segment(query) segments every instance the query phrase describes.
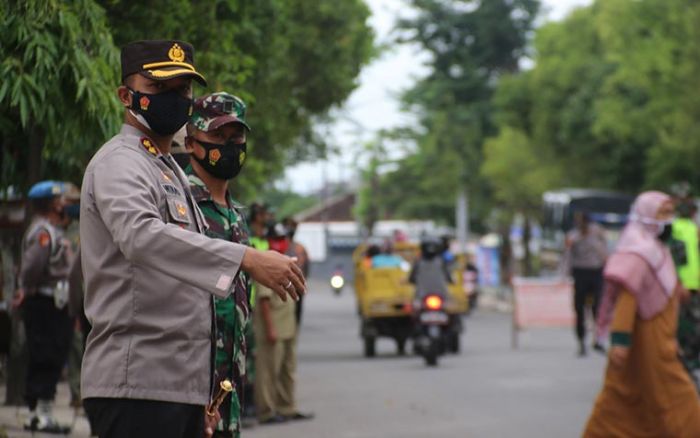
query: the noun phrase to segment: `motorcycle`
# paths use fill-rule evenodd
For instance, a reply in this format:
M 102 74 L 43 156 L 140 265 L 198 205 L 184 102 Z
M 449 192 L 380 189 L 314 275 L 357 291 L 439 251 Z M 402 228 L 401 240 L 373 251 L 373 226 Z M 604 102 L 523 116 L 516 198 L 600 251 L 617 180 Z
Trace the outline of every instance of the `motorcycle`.
M 342 271 L 336 270 L 330 279 L 330 283 L 332 290 L 336 296 L 340 295 L 345 284 L 345 280 Z
M 417 353 L 423 356 L 428 366 L 437 366 L 438 357 L 445 353 L 449 331 L 449 316 L 445 309 L 443 296 L 436 294 L 427 294 L 420 302 L 417 309 L 416 318 L 416 331 L 415 348 Z

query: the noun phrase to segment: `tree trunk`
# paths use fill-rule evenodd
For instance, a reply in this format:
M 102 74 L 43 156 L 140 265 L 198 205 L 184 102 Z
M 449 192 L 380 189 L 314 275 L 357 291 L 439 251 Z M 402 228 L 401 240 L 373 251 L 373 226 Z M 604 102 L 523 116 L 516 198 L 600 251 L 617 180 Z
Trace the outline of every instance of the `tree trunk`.
M 533 274 L 532 257 L 530 249 L 531 231 L 531 224 L 529 216 L 526 215 L 525 217 L 523 233 L 524 259 L 523 258 L 524 272 L 525 276 L 532 276 Z
M 27 168 L 26 181 L 28 187 L 29 187 L 42 179 L 42 153 L 44 145 L 44 133 L 32 125 L 29 130 L 28 149 L 26 157 L 27 162 L 26 163 Z

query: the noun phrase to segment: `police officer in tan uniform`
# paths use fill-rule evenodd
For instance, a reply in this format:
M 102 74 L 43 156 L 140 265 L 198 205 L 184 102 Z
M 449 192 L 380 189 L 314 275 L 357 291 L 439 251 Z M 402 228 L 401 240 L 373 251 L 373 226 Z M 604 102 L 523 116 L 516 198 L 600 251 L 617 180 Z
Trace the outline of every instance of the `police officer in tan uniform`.
M 28 195 L 30 205 L 35 214 L 23 238 L 21 264 L 19 278 L 20 287 L 16 300 L 21 306 L 26 331 L 29 356 L 25 396 L 30 414 L 24 426 L 26 430 L 54 433 L 67 433 L 69 428 L 58 423 L 51 412 L 59 377 L 68 356 L 72 330 L 72 325 L 66 304 L 68 300 L 68 273 L 72 257 L 71 244 L 64 236 L 64 230 L 70 221 L 66 216 L 64 195 L 67 187 L 64 182 L 44 181 L 33 185 Z
M 303 276 L 292 258 L 273 252 L 263 252 L 224 240 L 207 238 L 204 234 L 206 223 L 194 201 L 185 176 L 169 153 L 173 136 L 188 120 L 192 110 L 192 79 L 204 84 L 204 79 L 194 66 L 193 47 L 184 41 L 135 41 L 122 48 L 122 85 L 116 90 L 125 110 L 125 122 L 120 133 L 103 145 L 87 167 L 82 186 L 80 221 L 82 259 L 85 282 L 85 313 L 92 327 L 83 360 L 82 393 L 85 408 L 99 437 L 193 437 L 211 433 L 219 417 L 205 415 L 205 406 L 212 400 L 213 296 L 226 297 L 231 293 L 240 269 L 287 300 L 297 298 L 305 289 Z

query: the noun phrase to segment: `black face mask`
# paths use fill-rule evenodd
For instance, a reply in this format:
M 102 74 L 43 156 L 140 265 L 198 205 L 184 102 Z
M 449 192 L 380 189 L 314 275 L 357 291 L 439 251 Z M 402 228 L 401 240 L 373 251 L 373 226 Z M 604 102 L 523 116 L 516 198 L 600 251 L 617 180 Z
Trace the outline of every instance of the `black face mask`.
M 200 159 L 193 155 L 195 159 L 203 168 L 203 169 L 216 178 L 226 180 L 234 178 L 238 175 L 242 168 L 246 158 L 246 143 L 241 143 L 237 144 L 231 141 L 224 144 L 209 143 L 194 139 L 197 142 L 204 148 L 206 152 L 204 158 Z
M 661 233 L 658 234 L 658 238 L 663 242 L 665 242 L 669 241 L 672 236 L 672 224 L 666 224 L 661 232 Z
M 157 94 L 147 94 L 136 91 L 130 89 L 132 96 L 132 102 L 130 109 L 136 112 L 137 119 L 148 128 L 160 135 L 167 136 L 175 133 L 186 124 L 192 114 L 193 100 L 190 98 L 182 96 L 177 90 L 172 90 Z
M 71 205 L 66 205 L 63 210 L 63 211 L 67 217 L 74 220 L 79 220 L 80 206 L 79 204 L 69 204 Z

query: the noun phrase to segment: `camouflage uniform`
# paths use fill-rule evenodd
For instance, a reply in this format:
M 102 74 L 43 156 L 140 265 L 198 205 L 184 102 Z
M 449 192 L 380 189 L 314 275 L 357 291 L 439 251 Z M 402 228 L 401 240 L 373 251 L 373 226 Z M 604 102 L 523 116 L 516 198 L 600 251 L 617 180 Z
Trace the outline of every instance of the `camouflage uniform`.
M 243 387 L 246 370 L 246 344 L 245 333 L 250 320 L 249 291 L 248 275 L 241 271 L 236 278 L 234 292 L 226 299 L 215 298 L 215 308 L 217 329 L 216 338 L 215 373 L 216 388 L 221 380 L 229 378 L 235 387 L 235 396 L 226 398 L 220 409 L 221 417 L 217 430 L 229 432 L 235 437 L 240 436 L 240 416 L 243 403 Z M 249 244 L 247 228 L 244 216 L 240 211 L 241 206 L 228 196 L 229 209 L 224 208 L 214 202 L 207 187 L 195 173 L 191 165 L 185 169 L 193 196 L 206 219 L 209 226 L 207 233 L 208 237 L 218 238 L 237 243 Z

